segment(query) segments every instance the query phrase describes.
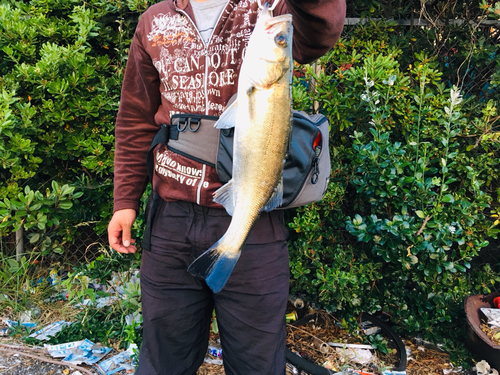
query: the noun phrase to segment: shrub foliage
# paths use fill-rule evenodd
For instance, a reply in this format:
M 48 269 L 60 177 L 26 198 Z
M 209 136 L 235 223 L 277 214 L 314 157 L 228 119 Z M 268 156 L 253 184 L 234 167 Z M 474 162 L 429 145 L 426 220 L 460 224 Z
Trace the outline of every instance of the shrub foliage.
M 497 40 L 492 36 L 482 50 L 476 48 L 472 54 L 455 54 L 453 61 L 431 48 L 414 48 L 429 39 L 429 30 L 423 27 L 409 32 L 394 22 L 369 21 L 349 28 L 335 49 L 319 61 L 319 67 L 303 66 L 294 90 L 294 105 L 308 111 L 319 109 L 331 119 L 331 149 L 333 170 L 327 195 L 322 202 L 298 210 L 289 224 L 294 233 L 291 240 L 292 293 L 305 295 L 333 312 L 356 314 L 363 311 L 383 311 L 406 332 L 421 332 L 433 339 L 449 338 L 451 326 L 463 326 L 463 302 L 466 295 L 484 293 L 497 289 L 500 276 L 496 251 L 499 161 L 498 124 L 498 58 L 492 51 Z M 473 30 L 468 30 L 470 37 L 454 47 L 460 51 L 476 36 Z M 468 63 L 469 68 L 464 75 L 460 76 L 461 68 Z M 458 24 L 456 32 L 467 33 Z M 478 71 L 484 72 L 479 78 L 473 74 Z
M 102 231 L 109 217 L 111 208 L 114 123 L 119 101 L 122 77 L 131 38 L 139 15 L 149 4 L 145 1 L 93 1 L 81 3 L 70 0 L 34 0 L 27 2 L 8 1 L 0 3 L 0 137 L 0 180 L 4 181 L 0 187 L 0 234 L 5 235 L 23 225 L 29 232 L 30 243 L 26 250 L 39 250 L 43 239 L 50 245 L 41 247 L 44 252 L 52 250 L 59 251 L 76 237 L 81 224 L 94 222 L 98 231 Z M 55 221 L 53 216 L 60 217 L 65 210 L 64 219 Z M 40 204 L 44 204 L 44 210 L 40 210 Z

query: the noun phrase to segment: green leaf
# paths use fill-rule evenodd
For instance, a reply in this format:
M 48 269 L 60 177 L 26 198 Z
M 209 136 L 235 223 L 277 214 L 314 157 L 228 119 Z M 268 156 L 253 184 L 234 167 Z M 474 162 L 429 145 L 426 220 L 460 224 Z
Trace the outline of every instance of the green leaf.
M 415 211 L 415 212 L 418 217 L 423 219 L 424 217 L 425 219 L 425 215 L 423 211 L 419 210 Z
M 55 247 L 51 250 L 58 254 L 62 254 L 64 253 L 64 249 L 63 248 L 58 246 L 59 247 Z
M 448 195 L 443 196 L 442 201 L 447 203 L 451 203 L 455 202 L 454 197 L 450 194 L 446 194 Z
M 461 272 L 465 272 L 466 271 L 466 267 L 463 267 L 465 266 L 459 264 L 455 264 L 455 268 Z
M 59 193 L 60 189 L 60 185 L 54 180 L 52 180 L 51 187 L 52 185 L 52 189 L 55 193 Z
M 34 234 L 30 236 L 29 241 L 32 245 L 33 244 L 39 241 L 40 237 L 40 234 L 38 233 L 34 233 Z
M 73 206 L 73 202 L 72 202 L 68 200 L 63 200 L 58 203 L 58 207 L 65 210 L 69 209 Z

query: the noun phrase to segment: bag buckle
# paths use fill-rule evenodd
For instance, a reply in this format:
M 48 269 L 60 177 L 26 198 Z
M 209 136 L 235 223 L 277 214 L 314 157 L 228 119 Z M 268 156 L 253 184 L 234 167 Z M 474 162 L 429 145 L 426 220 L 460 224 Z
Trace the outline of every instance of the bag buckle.
M 201 120 L 199 119 L 193 119 L 189 117 L 188 117 L 183 120 L 179 120 L 179 122 L 177 125 L 177 129 L 179 132 L 183 132 L 187 129 L 192 132 L 197 132 L 199 129 L 201 125 Z M 192 125 L 195 124 L 194 126 Z

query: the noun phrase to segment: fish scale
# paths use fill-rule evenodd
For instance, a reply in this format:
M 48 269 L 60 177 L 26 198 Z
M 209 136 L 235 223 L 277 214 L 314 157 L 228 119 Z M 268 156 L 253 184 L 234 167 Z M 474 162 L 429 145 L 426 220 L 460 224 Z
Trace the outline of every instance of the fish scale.
M 209 287 L 216 293 L 222 290 L 239 258 L 246 239 L 254 224 L 262 211 L 270 211 L 281 204 L 283 195 L 282 180 L 283 169 L 291 127 L 291 90 L 293 66 L 292 53 L 292 35 L 293 31 L 291 14 L 273 17 L 266 3 L 261 11 L 249 42 L 238 80 L 237 100 L 228 107 L 217 122 L 216 127 L 220 129 L 234 128 L 234 143 L 232 179 L 214 194 L 214 201 L 221 204 L 232 217 L 231 222 L 226 232 L 220 239 L 189 266 L 188 271 L 195 276 L 204 279 Z

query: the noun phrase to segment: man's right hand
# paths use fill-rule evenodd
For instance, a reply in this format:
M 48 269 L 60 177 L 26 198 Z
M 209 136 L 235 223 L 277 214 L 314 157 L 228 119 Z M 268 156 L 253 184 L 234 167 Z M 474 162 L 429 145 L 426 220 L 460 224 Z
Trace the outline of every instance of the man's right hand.
M 133 209 L 124 209 L 115 212 L 108 226 L 108 238 L 110 246 L 115 250 L 121 253 L 135 253 L 137 249 L 135 245 L 135 240 L 131 238 L 131 229 L 136 217 L 136 211 Z

